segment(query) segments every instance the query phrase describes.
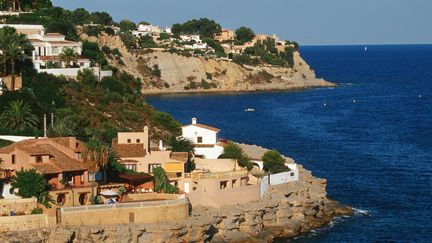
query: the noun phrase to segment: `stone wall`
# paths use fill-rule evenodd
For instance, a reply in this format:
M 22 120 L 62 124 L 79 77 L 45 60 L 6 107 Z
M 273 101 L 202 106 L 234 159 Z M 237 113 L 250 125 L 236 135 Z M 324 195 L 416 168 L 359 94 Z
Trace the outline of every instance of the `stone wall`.
M 50 226 L 49 221 L 48 215 L 44 214 L 37 214 L 33 215 L 12 216 L 4 217 L 0 217 L 0 232 L 27 230 L 41 228 Z
M 127 197 L 129 198 L 133 201 L 140 201 L 159 200 L 173 200 L 177 199 L 184 198 L 184 195 L 171 194 L 157 193 L 142 193 L 140 194 L 128 194 Z
M 268 193 L 259 201 L 218 208 L 204 207 L 193 207 L 190 217 L 186 220 L 170 223 L 129 224 L 81 226 L 60 226 L 50 229 L 40 229 L 23 232 L 10 232 L 0 235 L 0 242 L 42 242 L 46 243 L 71 242 L 161 242 L 272 242 L 273 237 L 292 237 L 329 223 L 335 216 L 348 215 L 352 214 L 352 209 L 327 199 L 325 189 L 326 181 L 312 177 L 310 173 L 300 168 L 300 181 L 271 186 Z M 111 216 L 106 216 L 106 221 L 111 220 Z M 86 218 L 91 219 L 91 214 Z
M 20 199 L 1 199 L 0 202 L 0 212 L 2 216 L 8 216 L 11 214 L 11 210 L 15 215 L 20 214 L 26 214 L 26 215 L 30 214 L 33 209 L 37 207 L 37 202 L 36 198 L 28 198 L 24 199 L 18 198 Z
M 189 212 L 189 207 L 186 199 L 179 199 L 175 200 L 154 202 L 130 203 L 123 203 L 112 205 L 98 205 L 81 207 L 63 208 L 61 210 L 61 224 L 68 226 L 91 225 L 110 225 L 134 223 L 150 223 L 173 222 L 187 219 Z

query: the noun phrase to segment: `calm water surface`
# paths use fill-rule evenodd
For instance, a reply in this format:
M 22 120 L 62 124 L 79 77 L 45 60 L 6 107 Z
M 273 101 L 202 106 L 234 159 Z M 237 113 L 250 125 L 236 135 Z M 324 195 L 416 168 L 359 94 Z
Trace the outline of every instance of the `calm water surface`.
M 199 122 L 222 128 L 221 137 L 276 149 L 291 157 L 318 176 L 328 179 L 328 192 L 330 197 L 364 211 L 367 215 L 360 214 L 348 219 L 338 219 L 330 226 L 298 238 L 297 242 L 432 242 L 432 44 L 411 46 L 369 46 L 366 53 L 363 46 L 303 47 L 302 55 L 316 71 L 318 76 L 339 84 L 337 88 L 289 92 L 276 92 L 212 95 L 178 95 L 149 97 L 147 101 L 159 109 L 168 112 L 184 123 L 189 123 L 191 117 L 196 116 Z M 254 107 L 257 112 L 243 112 L 248 107 Z

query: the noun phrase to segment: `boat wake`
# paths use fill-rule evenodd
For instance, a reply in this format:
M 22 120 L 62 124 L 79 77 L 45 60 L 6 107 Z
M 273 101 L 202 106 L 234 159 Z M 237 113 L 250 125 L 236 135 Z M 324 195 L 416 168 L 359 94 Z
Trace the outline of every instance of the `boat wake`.
M 353 209 L 355 215 L 366 216 L 371 216 L 370 211 L 362 209 L 354 208 Z

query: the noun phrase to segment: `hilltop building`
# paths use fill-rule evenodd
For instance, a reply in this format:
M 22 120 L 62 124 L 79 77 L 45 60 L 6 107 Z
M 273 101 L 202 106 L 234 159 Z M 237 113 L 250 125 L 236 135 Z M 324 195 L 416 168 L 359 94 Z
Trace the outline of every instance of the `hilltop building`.
M 26 35 L 34 49 L 31 54 L 35 69 L 39 72 L 44 72 L 58 76 L 61 75 L 68 77 L 75 78 L 80 70 L 87 68 L 93 69 L 94 74 L 100 78 L 107 76 L 112 76 L 112 71 L 103 71 L 98 67 L 92 67 L 89 59 L 82 57 L 82 43 L 73 41 L 66 40 L 64 35 L 57 33 L 46 33 L 45 28 L 41 25 L 23 25 L 19 24 L 15 25 L 3 24 L 0 27 L 1 28 L 8 26 L 16 29 L 18 33 Z M 67 49 L 72 49 L 79 57 L 74 61 L 70 63 L 66 63 L 61 60 L 61 54 Z
M 220 42 L 231 41 L 235 40 L 235 38 L 236 36 L 234 31 L 229 29 L 222 29 L 220 33 L 216 34 L 215 38 L 214 38 L 215 40 Z
M 217 159 L 223 152 L 223 147 L 219 141 L 218 134 L 221 130 L 207 125 L 197 123 L 197 118 L 192 118 L 192 123 L 188 125 L 182 127 L 182 137 L 189 139 L 193 143 L 195 148 L 194 150 L 195 156 L 202 157 L 208 159 Z

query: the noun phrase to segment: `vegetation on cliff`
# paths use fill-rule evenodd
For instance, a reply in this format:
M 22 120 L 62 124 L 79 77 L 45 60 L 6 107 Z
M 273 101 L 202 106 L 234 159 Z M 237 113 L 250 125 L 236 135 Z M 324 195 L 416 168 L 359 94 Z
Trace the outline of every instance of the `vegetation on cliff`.
M 54 113 L 54 126 L 50 127 L 50 136 L 76 136 L 85 141 L 93 137 L 109 144 L 118 131 L 131 130 L 141 130 L 144 125 L 150 125 L 157 132 L 156 136 L 168 139 L 172 135 L 179 135 L 181 131 L 180 124 L 167 114 L 156 110 L 145 102 L 145 97 L 140 93 L 142 81 L 125 72 L 119 72 L 114 68 L 108 65 L 107 56 L 118 57 L 119 51 L 109 49 L 109 53 L 104 53 L 96 43 L 83 42 L 83 55 L 103 69 L 113 69 L 115 75 L 100 80 L 96 78 L 90 70 L 81 71 L 76 80 L 69 79 L 36 72 L 28 56 L 20 56 L 23 52 L 19 51 L 20 55 L 3 55 L 5 60 L 11 60 L 11 62 L 2 61 L 0 70 L 7 70 L 7 74 L 20 73 L 23 78 L 23 88 L 18 91 L 5 91 L 0 97 L 0 111 L 2 121 L 7 121 L 14 117 L 24 117 L 14 123 L 2 122 L 1 134 L 8 134 L 42 136 L 43 114 Z M 63 33 L 70 39 L 78 39 L 74 25 L 93 22 L 93 23 L 112 24 L 112 19 L 108 14 L 99 12 L 89 13 L 82 9 L 68 11 L 57 7 L 36 8 L 35 12 L 6 18 L 6 23 L 42 24 L 50 31 Z M 1 49 L 8 50 L 14 48 L 18 50 L 27 50 L 28 42 L 23 35 L 18 35 L 12 30 L 13 40 L 20 38 L 20 41 L 11 41 L 10 28 L 3 28 L 0 32 Z M 74 53 L 70 54 L 64 52 L 61 57 L 70 61 L 76 57 Z

